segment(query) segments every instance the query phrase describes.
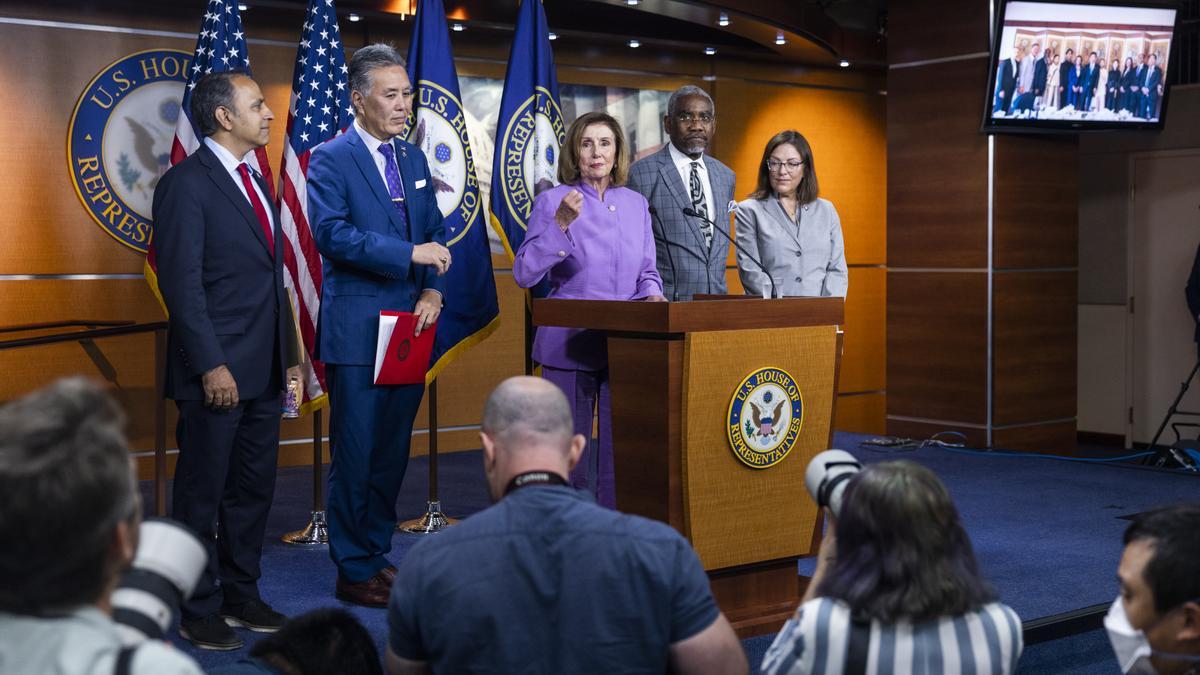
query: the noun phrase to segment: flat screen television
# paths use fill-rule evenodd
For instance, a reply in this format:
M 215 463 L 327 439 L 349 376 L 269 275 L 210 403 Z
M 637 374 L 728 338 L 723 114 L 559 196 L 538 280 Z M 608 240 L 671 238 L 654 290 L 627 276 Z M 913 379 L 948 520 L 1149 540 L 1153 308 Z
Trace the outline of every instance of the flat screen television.
M 984 132 L 1073 132 L 1120 129 L 1160 129 L 1164 122 L 1169 89 L 1167 85 L 1178 12 L 1174 7 L 1134 2 L 1005 0 L 1000 3 L 992 49 L 983 125 Z

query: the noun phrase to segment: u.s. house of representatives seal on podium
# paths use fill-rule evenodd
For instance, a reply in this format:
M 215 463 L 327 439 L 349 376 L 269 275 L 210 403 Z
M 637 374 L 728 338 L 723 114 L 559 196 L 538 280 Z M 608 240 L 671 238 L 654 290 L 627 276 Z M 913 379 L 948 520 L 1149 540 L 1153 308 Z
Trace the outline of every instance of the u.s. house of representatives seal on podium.
M 733 394 L 726 419 L 728 439 L 735 456 L 749 467 L 759 469 L 770 467 L 782 461 L 796 445 L 803 422 L 803 401 L 801 392 L 793 377 L 782 368 L 766 367 L 754 371 L 744 378 Z
M 155 185 L 170 165 L 169 158 L 191 57 L 191 53 L 170 49 L 158 49 L 130 54 L 107 66 L 84 89 L 74 109 L 68 130 L 67 157 L 74 187 L 84 207 L 105 232 L 126 246 L 143 253 L 147 251 L 152 235 L 152 201 Z

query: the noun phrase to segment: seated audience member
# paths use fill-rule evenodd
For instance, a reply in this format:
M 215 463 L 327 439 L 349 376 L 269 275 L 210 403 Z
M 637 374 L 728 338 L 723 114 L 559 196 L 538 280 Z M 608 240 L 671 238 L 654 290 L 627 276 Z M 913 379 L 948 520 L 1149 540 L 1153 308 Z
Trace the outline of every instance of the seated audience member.
M 350 613 L 337 608 L 322 608 L 287 620 L 278 631 L 258 641 L 250 650 L 249 657 L 236 664 L 209 671 L 209 675 L 324 675 L 334 673 L 341 675 L 383 675 L 378 650 L 371 636 L 363 625 Z
M 1200 502 L 1163 508 L 1138 515 L 1125 531 L 1123 553 L 1119 566 L 1120 595 L 1110 609 L 1105 625 L 1122 671 L 1126 673 L 1146 673 L 1162 675 L 1182 675 L 1200 672 Z
M 708 578 L 691 546 L 668 525 L 599 507 L 588 493 L 570 488 L 566 478 L 582 453 L 585 437 L 574 433 L 571 410 L 563 393 L 546 379 L 519 376 L 502 382 L 487 400 L 482 425 L 484 467 L 490 492 L 497 503 L 437 536 L 418 543 L 400 564 L 388 609 L 389 645 L 384 659 L 389 673 L 664 673 L 746 674 L 749 668 L 740 643 L 711 595 Z
M 815 572 L 801 604 L 770 647 L 761 668 L 764 674 L 847 673 L 887 674 L 917 672 L 946 673 L 1014 673 L 1023 646 L 1020 620 L 1012 609 L 996 601 L 995 593 L 980 576 L 969 538 L 962 527 L 957 510 L 943 484 L 931 471 L 907 460 L 870 465 L 848 482 L 836 522 L 830 516 Z
M 61 675 L 115 673 L 120 661 L 134 675 L 182 675 L 202 672 L 194 661 L 165 642 L 149 641 L 126 648 L 111 617 L 113 590 L 134 557 L 141 519 L 141 506 L 123 428 L 123 416 L 112 399 L 95 385 L 79 377 L 58 382 L 0 408 L 0 600 L 0 673 Z

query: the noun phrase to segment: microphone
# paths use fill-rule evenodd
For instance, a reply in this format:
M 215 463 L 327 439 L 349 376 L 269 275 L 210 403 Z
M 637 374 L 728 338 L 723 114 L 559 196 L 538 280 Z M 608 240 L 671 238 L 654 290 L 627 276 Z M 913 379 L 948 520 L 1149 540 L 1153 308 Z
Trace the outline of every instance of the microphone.
M 724 228 L 718 227 L 715 222 L 702 215 L 691 207 L 684 207 L 681 210 L 684 215 L 702 220 L 709 224 L 732 244 L 734 245 L 736 249 L 755 264 L 767 277 L 771 284 L 772 291 L 771 296 L 773 299 L 779 297 L 776 292 L 777 287 L 772 276 L 757 258 L 744 249 L 738 242 L 726 232 Z
M 672 294 L 671 301 L 678 301 L 678 279 L 670 248 L 673 243 L 665 236 L 665 227 L 664 229 L 662 240 L 666 244 L 665 249 L 671 271 L 672 283 Z M 652 218 L 657 218 L 657 212 L 654 206 L 648 206 L 648 211 Z

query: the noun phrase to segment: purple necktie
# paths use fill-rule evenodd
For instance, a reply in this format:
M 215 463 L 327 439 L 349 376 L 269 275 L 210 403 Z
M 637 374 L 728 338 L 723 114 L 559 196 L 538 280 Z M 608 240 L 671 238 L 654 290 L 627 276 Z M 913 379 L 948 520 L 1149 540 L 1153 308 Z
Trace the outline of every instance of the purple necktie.
M 389 194 L 393 205 L 396 209 L 403 225 L 407 227 L 407 215 L 404 206 L 405 195 L 397 164 L 395 160 L 394 149 L 390 142 L 384 142 L 377 149 L 385 159 L 385 166 L 384 173 Z

